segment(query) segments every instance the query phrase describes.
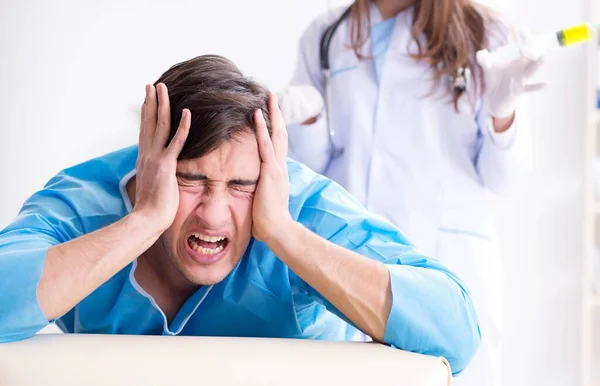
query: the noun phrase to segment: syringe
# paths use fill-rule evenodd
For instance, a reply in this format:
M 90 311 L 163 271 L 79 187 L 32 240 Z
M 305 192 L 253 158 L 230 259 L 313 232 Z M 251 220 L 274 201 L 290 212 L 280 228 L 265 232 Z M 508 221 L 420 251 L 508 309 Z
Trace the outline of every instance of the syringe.
M 567 28 L 561 30 L 556 33 L 557 42 L 561 46 L 569 46 L 574 45 L 592 40 L 597 31 L 600 26 L 600 24 L 593 25 L 590 23 L 582 23 L 584 24 L 577 25 Z
M 529 47 L 534 50 L 527 51 L 526 55 L 537 59 L 544 51 L 554 48 L 567 47 L 586 42 L 592 40 L 594 36 L 600 28 L 600 24 L 583 23 L 578 25 L 572 26 L 561 30 L 557 32 L 551 32 L 538 34 L 531 36 L 530 34 L 532 40 L 535 44 Z

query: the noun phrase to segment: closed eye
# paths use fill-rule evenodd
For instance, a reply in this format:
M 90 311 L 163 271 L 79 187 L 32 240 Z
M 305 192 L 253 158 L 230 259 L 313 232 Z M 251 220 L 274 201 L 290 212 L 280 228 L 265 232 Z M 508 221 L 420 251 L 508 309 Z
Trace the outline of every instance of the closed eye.
M 206 181 L 191 181 L 181 178 L 178 177 L 177 180 L 178 185 L 181 187 L 202 187 L 206 185 Z
M 239 192 L 252 194 L 255 192 L 256 186 L 257 185 L 230 185 L 230 188 L 234 190 Z
M 228 182 L 229 187 L 237 191 L 243 192 L 246 193 L 254 193 L 258 182 L 258 180 L 242 179 L 234 179 Z

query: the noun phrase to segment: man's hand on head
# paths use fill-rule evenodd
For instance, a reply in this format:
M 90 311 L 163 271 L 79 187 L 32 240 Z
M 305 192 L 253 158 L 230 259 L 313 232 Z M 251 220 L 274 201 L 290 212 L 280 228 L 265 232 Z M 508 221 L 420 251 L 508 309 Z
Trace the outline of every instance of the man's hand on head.
M 171 226 L 177 212 L 179 204 L 179 190 L 176 175 L 177 159 L 185 143 L 190 129 L 191 115 L 190 110 L 183 109 L 178 129 L 171 142 L 167 145 L 171 124 L 170 120 L 171 114 L 167 87 L 160 82 L 156 88 L 152 85 L 146 85 L 146 99 L 142 109 L 141 124 L 139 136 L 139 150 L 136 165 L 136 180 L 135 201 L 133 212 L 143 215 L 154 226 L 161 232 Z
M 256 127 L 258 145 L 261 161 L 260 177 L 255 193 L 253 205 L 253 222 L 252 233 L 255 238 L 268 244 L 271 240 L 285 233 L 286 226 L 293 222 L 288 208 L 289 196 L 289 183 L 286 163 L 288 147 L 288 142 L 286 126 L 275 95 L 270 95 L 268 104 L 271 121 L 272 134 L 270 138 L 264 117 L 260 108 L 254 112 L 254 120 Z

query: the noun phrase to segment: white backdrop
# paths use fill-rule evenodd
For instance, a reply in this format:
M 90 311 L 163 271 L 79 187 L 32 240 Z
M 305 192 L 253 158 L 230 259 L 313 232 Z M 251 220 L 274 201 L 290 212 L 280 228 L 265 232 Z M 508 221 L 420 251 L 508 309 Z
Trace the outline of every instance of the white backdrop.
M 534 151 L 535 173 L 514 199 L 499 204 L 497 221 L 505 263 L 506 291 L 506 333 L 504 363 L 505 385 L 574 385 L 579 379 L 581 285 L 583 241 L 583 190 L 584 152 L 586 144 L 585 98 L 587 82 L 595 82 L 595 79 L 586 79 L 585 54 L 584 47 L 562 49 L 549 54 L 542 77 L 550 83 L 545 91 L 531 97 L 529 105 Z M 512 4 L 510 8 L 515 20 L 526 25 L 532 32 L 553 31 L 588 20 L 585 0 L 573 0 L 568 3 L 558 0 L 523 0 Z
M 173 64 L 201 54 L 214 53 L 223 55 L 234 61 L 244 72 L 276 89 L 288 82 L 295 60 L 297 39 L 312 17 L 328 9 L 325 0 L 279 1 L 210 1 L 106 0 L 94 1 L 60 0 L 55 1 L 35 0 L 18 1 L 0 0 L 0 82 L 4 91 L 0 97 L 0 126 L 2 130 L 0 160 L 2 181 L 11 181 L 0 208 L 0 224 L 4 224 L 12 218 L 24 198 L 65 166 L 135 142 L 137 137 L 138 108 L 144 97 L 144 84 L 153 82 Z
M 143 84 L 152 82 L 172 64 L 203 53 L 219 53 L 233 60 L 248 74 L 276 89 L 284 85 L 290 76 L 295 59 L 296 40 L 311 18 L 324 11 L 329 3 L 347 3 L 340 0 L 254 0 L 191 1 L 181 0 L 103 0 L 92 1 L 74 0 L 0 0 L 0 193 L 0 229 L 13 218 L 25 198 L 39 188 L 53 175 L 66 166 L 135 142 L 137 137 L 137 108 L 143 99 Z M 530 108 L 535 146 L 536 173 L 515 199 L 499 203 L 498 226 L 506 263 L 507 309 L 504 373 L 506 385 L 573 385 L 578 377 L 582 204 L 582 175 L 584 140 L 583 96 L 586 81 L 583 65 L 583 51 L 577 48 L 551 54 L 544 75 L 551 83 L 547 90 L 531 99 Z M 512 13 L 514 19 L 528 25 L 532 31 L 550 30 L 586 20 L 583 0 L 571 0 L 568 7 L 560 0 L 523 0 L 519 3 L 494 1 L 499 7 Z

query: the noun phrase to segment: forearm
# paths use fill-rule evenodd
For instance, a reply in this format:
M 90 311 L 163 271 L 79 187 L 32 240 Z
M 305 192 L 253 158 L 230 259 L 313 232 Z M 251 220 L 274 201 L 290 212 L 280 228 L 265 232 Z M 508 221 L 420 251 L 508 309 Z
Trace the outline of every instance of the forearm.
M 267 242 L 272 251 L 301 278 L 324 297 L 359 328 L 377 341 L 383 341 L 392 302 L 389 271 L 383 263 L 365 257 L 336 245 L 318 236 L 298 223 L 294 222 L 281 228 L 280 235 Z
M 484 139 L 476 159 L 476 168 L 484 186 L 494 193 L 501 195 L 507 195 L 513 192 L 515 187 L 519 186 L 532 171 L 532 151 L 527 116 L 522 108 L 518 108 L 506 131 L 498 131 L 498 122 L 488 117 L 482 116 L 477 120 Z
M 37 290 L 37 295 L 40 307 L 47 319 L 52 320 L 64 314 L 101 285 L 150 247 L 161 233 L 147 224 L 152 223 L 142 216 L 134 213 L 113 224 L 97 231 L 50 248 L 47 253 L 40 281 Z

